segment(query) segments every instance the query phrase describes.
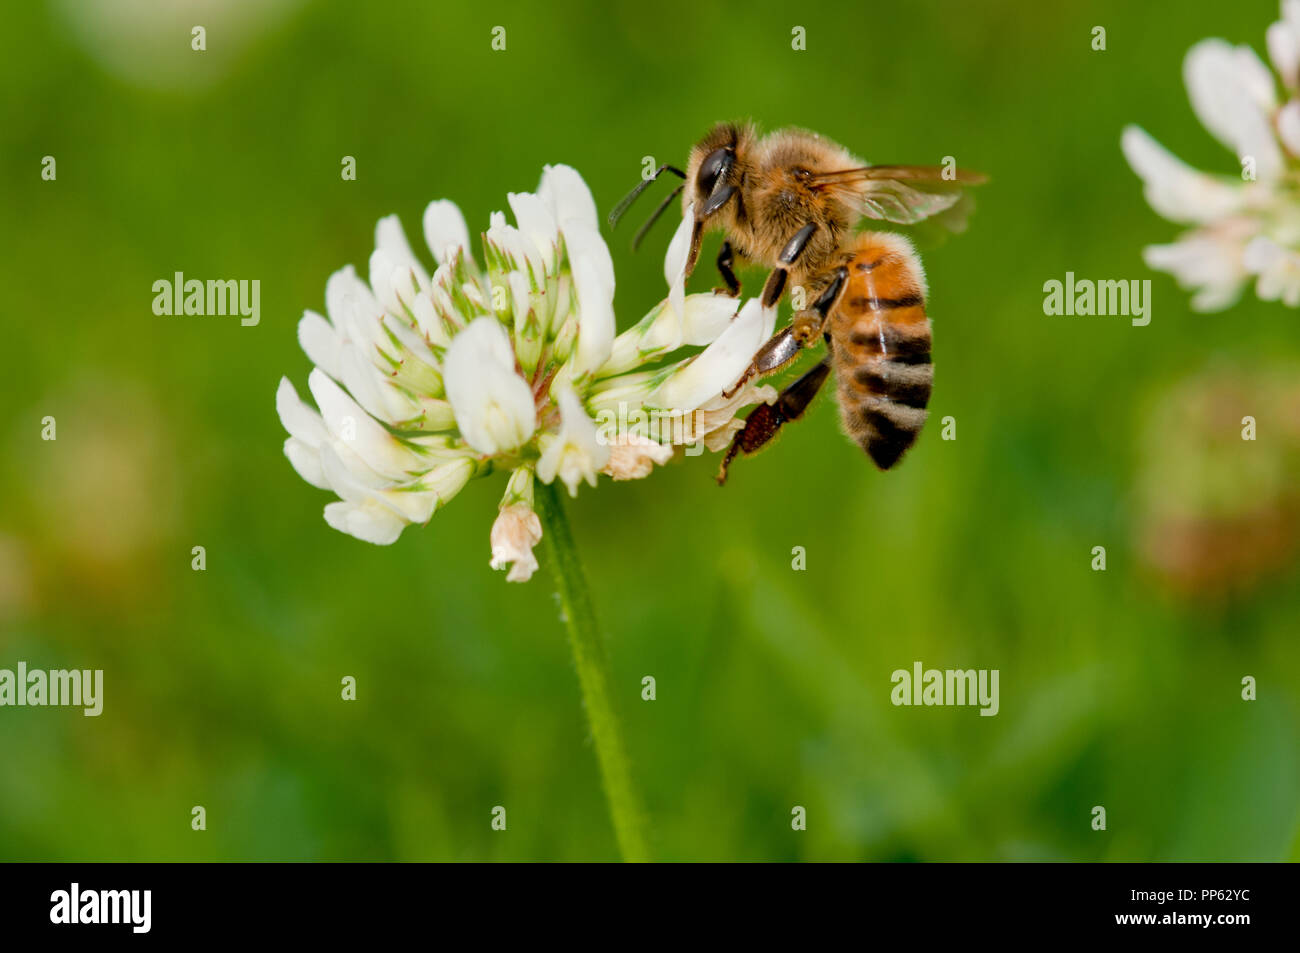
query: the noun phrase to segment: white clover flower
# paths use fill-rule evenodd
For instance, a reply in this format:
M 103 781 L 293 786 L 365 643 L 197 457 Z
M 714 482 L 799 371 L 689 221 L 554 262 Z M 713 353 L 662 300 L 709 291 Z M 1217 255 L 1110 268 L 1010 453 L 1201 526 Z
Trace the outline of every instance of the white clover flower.
M 324 508 L 328 525 L 367 542 L 390 545 L 409 523 L 424 523 L 473 478 L 503 469 L 511 475 L 490 534 L 492 568 L 508 569 L 508 581 L 526 581 L 539 565 L 532 552 L 543 533 L 533 506 L 534 480 L 563 482 L 571 495 L 603 473 L 617 480 L 642 478 L 673 455 L 673 447 L 698 441 L 720 450 L 743 422 L 735 414 L 748 404 L 776 399 L 774 389 L 748 384 L 724 399 L 773 327 L 776 311 L 715 294 L 685 295 L 684 261 L 690 221 L 684 218 L 664 263 L 670 294 L 628 331 L 615 335 L 613 259 L 600 235 L 595 202 L 577 171 L 562 165 L 545 167 L 537 193 L 508 194 L 514 224 L 495 212 L 481 238 L 486 268 L 474 261 L 464 217 L 452 202 L 431 202 L 423 216 L 424 237 L 437 267 L 431 274 L 413 252 L 395 215 L 380 220 L 366 282 L 347 266 L 326 283 L 326 316 L 307 311 L 299 324 L 299 343 L 315 366 L 307 380 L 316 408 L 304 402 L 288 379 L 280 381 L 276 408 L 287 432 L 285 454 L 302 479 L 339 497 Z
M 1171 273 L 1183 288 L 1195 291 L 1191 304 L 1198 311 L 1218 311 L 1236 303 L 1245 285 L 1254 280 L 1255 294 L 1263 300 L 1280 300 L 1290 307 L 1300 306 L 1300 0 L 1281 0 L 1282 19 L 1268 27 L 1268 54 L 1281 82 L 1284 98 L 1279 100 L 1274 75 L 1250 47 L 1209 38 L 1193 46 L 1184 61 L 1184 77 L 1191 104 L 1202 125 L 1238 157 L 1243 172 L 1237 176 L 1219 176 L 1197 171 L 1172 155 L 1140 128 L 1131 124 L 1122 131 L 1121 146 L 1130 165 L 1143 181 L 1145 197 L 1154 210 L 1170 221 L 1195 226 L 1170 244 L 1147 246 L 1143 258 L 1150 267 Z

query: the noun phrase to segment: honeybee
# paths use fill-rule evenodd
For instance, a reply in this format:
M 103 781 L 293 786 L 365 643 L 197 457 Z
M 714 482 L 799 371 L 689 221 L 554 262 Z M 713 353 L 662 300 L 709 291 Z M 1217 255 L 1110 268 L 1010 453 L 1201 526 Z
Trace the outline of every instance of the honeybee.
M 932 218 L 954 231 L 963 227 L 970 205 L 961 188 L 985 181 L 977 174 L 941 166 L 866 165 L 837 143 L 803 130 L 780 130 L 761 138 L 752 126 L 728 123 L 717 125 L 692 148 L 685 172 L 667 164 L 632 191 L 609 217 L 612 226 L 650 182 L 667 170 L 685 180 L 657 209 L 636 236 L 636 244 L 679 193 L 685 216 L 693 219 L 686 274 L 693 272 L 706 229 L 725 232 L 716 263 L 727 293 L 738 297 L 741 287 L 734 270 L 738 260 L 771 268 L 761 296 L 764 307 L 775 307 L 789 286 L 801 288 L 805 299 L 817 295 L 814 305 L 795 312 L 792 322 L 761 347 L 732 393 L 748 380 L 777 372 L 822 337 L 830 352 L 822 362 L 786 388 L 774 404 L 757 406 L 725 455 L 717 480 L 722 483 L 737 452 L 753 453 L 771 440 L 783 423 L 800 417 L 835 366 L 842 419 L 847 431 L 881 470 L 890 469 L 913 443 L 925 419 L 932 380 L 929 321 L 925 311 L 925 277 L 912 244 L 901 235 L 879 232 L 857 234 L 852 230 L 865 217 L 908 226 Z
M 837 383 L 837 400 L 844 429 L 882 471 L 891 468 L 912 445 L 926 419 L 933 378 L 930 350 L 932 328 L 925 310 L 926 279 L 919 259 L 907 238 L 894 233 L 868 232 L 853 237 L 841 251 L 830 283 L 811 310 L 798 312 L 792 324 L 760 349 L 747 376 L 770 373 L 769 364 L 778 369 L 798 354 L 798 335 L 824 336 L 829 352 L 823 360 L 784 390 L 773 404 L 760 404 L 749 416 L 722 460 L 717 482 L 724 484 L 728 467 L 739 451 L 750 455 L 769 441 L 783 423 L 800 417 L 834 367 Z

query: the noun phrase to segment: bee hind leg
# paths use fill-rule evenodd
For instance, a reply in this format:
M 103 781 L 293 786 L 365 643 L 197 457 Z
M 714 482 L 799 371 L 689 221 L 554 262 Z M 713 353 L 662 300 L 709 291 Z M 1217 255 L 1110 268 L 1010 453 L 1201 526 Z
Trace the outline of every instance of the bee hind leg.
M 725 484 L 731 462 L 742 451 L 746 456 L 755 453 L 772 439 L 783 424 L 801 417 L 828 377 L 830 369 L 830 357 L 828 356 L 782 391 L 773 404 L 761 404 L 752 411 L 725 454 L 716 479 L 720 486 Z

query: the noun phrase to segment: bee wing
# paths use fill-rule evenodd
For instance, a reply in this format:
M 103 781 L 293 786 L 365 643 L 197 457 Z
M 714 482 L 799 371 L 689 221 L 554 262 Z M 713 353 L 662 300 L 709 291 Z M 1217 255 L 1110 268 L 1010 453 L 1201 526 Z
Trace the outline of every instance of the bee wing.
M 952 209 L 960 204 L 969 207 L 969 198 L 963 202 L 962 186 L 978 184 L 986 180 L 977 173 L 935 166 L 869 166 L 860 168 L 835 171 L 814 176 L 813 181 L 825 187 L 845 192 L 867 217 L 904 225 L 912 225 Z
M 859 193 L 859 204 L 862 212 L 869 217 L 899 224 L 910 225 L 915 224 L 952 207 L 962 197 L 957 191 L 939 192 L 928 192 L 917 190 L 895 180 L 878 180 L 867 183 L 865 188 Z

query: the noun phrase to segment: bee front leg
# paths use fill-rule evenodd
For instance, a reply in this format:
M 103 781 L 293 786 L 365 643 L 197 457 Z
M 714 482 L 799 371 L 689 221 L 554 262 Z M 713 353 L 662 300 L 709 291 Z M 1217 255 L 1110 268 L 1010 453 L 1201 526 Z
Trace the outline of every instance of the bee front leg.
M 725 484 L 730 463 L 740 451 L 749 456 L 758 451 L 773 438 L 784 423 L 800 418 L 829 375 L 830 359 L 829 355 L 785 389 L 773 404 L 760 404 L 748 417 L 743 428 L 737 433 L 722 462 L 716 479 L 720 486 Z
M 734 255 L 732 247 L 728 241 L 724 241 L 720 247 L 716 262 L 718 270 L 726 286 L 726 290 L 715 288 L 714 292 L 719 294 L 725 293 L 734 298 L 740 295 L 741 285 L 734 272 Z

